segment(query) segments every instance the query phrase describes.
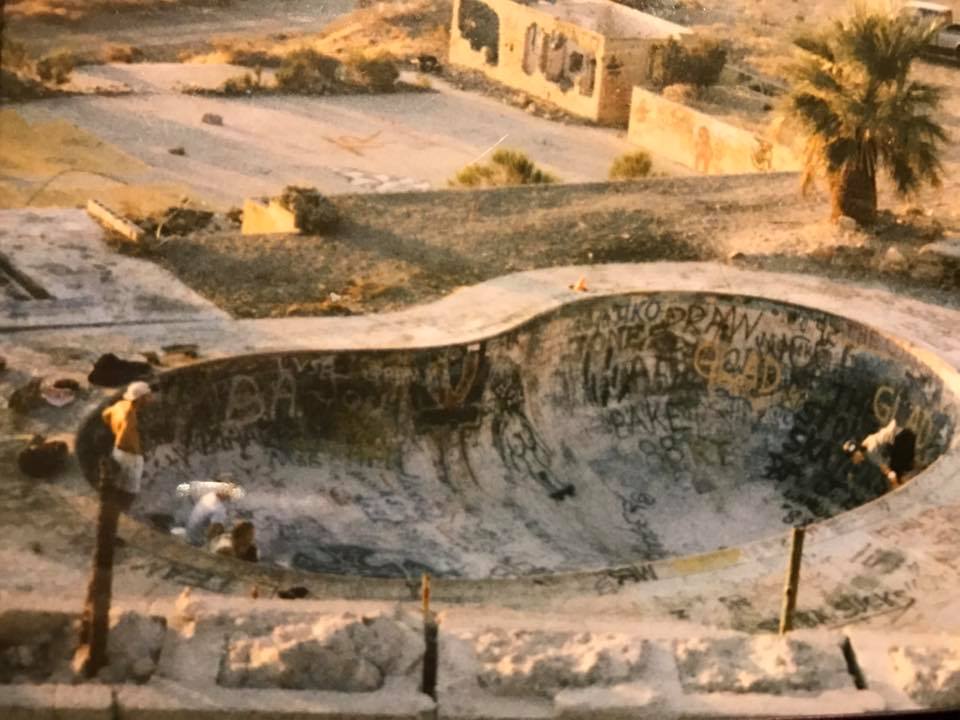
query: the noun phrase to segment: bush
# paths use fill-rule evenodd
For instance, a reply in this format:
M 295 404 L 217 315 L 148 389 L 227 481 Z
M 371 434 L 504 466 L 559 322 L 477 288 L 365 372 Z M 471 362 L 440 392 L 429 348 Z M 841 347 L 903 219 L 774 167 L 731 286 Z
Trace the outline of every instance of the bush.
M 702 39 L 694 45 L 687 47 L 671 38 L 665 44 L 656 46 L 652 52 L 650 77 L 651 83 L 656 89 L 661 90 L 667 86 L 677 84 L 690 84 L 702 89 L 717 83 L 726 64 L 727 50 L 715 40 Z
M 399 75 L 399 70 L 395 61 L 392 57 L 386 54 L 382 54 L 372 57 L 368 57 L 361 55 L 355 55 L 348 60 L 346 69 L 348 78 L 354 83 L 375 92 L 381 93 L 393 91 Z
M 281 205 L 294 213 L 297 227 L 305 234 L 322 234 L 336 229 L 340 222 L 339 212 L 330 200 L 318 192 L 316 188 L 304 188 L 288 185 L 278 199 Z
M 324 94 L 334 89 L 338 83 L 337 76 L 341 63 L 337 60 L 308 48 L 292 52 L 284 58 L 276 74 L 276 82 L 278 89 L 287 92 L 303 94 Z
M 108 46 L 103 53 L 104 61 L 111 63 L 134 63 L 143 61 L 145 57 L 143 51 L 136 47 L 126 44 L 114 44 Z
M 259 75 L 255 78 L 251 73 L 245 73 L 244 75 L 230 78 L 223 82 L 220 89 L 224 95 L 245 95 L 250 94 L 261 89 L 261 85 Z
M 2 43 L 2 64 L 7 70 L 18 69 L 24 69 L 28 66 L 29 55 L 24 45 L 17 41 L 10 39 L 5 34 L 0 36 L 0 43 Z
M 624 154 L 614 160 L 609 172 L 609 178 L 612 180 L 628 180 L 647 177 L 651 174 L 652 166 L 652 161 L 649 154 L 646 151 L 640 150 L 638 151 Z
M 43 58 L 36 63 L 36 72 L 39 78 L 46 82 L 53 82 L 58 85 L 66 83 L 75 66 L 75 61 L 73 55 L 68 52 L 62 51 Z
M 501 149 L 494 153 L 489 164 L 471 164 L 461 170 L 450 183 L 452 186 L 471 187 L 491 187 L 534 184 L 544 184 L 557 182 L 557 178 L 541 170 L 522 152 L 513 150 Z

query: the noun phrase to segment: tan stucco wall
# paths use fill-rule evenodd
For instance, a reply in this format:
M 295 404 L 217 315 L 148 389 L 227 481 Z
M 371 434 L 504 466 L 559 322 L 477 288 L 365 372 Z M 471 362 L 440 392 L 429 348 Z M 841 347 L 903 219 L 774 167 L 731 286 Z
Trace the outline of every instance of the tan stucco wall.
M 790 147 L 777 142 L 772 130 L 761 135 L 735 126 L 636 86 L 632 95 L 628 133 L 628 141 L 706 174 L 726 174 L 767 171 L 795 171 L 801 168 L 802 162 L 799 153 Z M 761 139 L 770 144 L 769 163 L 762 163 L 758 153 Z
M 630 88 L 646 79 L 649 49 L 657 40 L 641 39 L 612 40 L 537 10 L 508 0 L 482 0 L 499 18 L 498 65 L 489 65 L 483 52 L 471 48 L 470 43 L 460 32 L 459 22 L 462 0 L 454 1 L 449 60 L 452 64 L 479 70 L 494 80 L 552 103 L 573 114 L 602 122 L 625 122 L 629 113 Z M 556 83 L 547 79 L 537 66 L 530 75 L 524 70 L 523 63 L 527 29 L 534 24 L 544 33 L 563 33 L 567 38 L 568 47 L 576 46 L 579 51 L 595 55 L 597 66 L 593 92 L 590 96 L 581 94 L 578 84 L 565 90 Z M 611 54 L 608 45 L 616 46 L 617 60 L 624 65 L 615 77 L 605 68 Z

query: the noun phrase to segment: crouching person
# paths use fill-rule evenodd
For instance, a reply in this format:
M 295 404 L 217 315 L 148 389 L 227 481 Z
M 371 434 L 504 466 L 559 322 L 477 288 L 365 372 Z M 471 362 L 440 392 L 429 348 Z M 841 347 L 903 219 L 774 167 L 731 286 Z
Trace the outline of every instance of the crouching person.
M 901 486 L 914 469 L 916 449 L 916 434 L 911 429 L 900 427 L 894 419 L 878 431 L 865 437 L 860 443 L 849 441 L 843 445 L 844 451 L 850 456 L 853 463 L 859 465 L 866 459 L 876 465 L 888 480 L 891 490 Z

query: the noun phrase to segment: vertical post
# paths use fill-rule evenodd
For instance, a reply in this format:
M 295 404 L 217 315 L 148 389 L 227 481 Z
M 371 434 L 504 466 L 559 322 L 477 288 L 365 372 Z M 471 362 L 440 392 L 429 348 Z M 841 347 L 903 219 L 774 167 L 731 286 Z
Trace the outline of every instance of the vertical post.
M 430 574 L 423 573 L 421 589 L 424 629 L 425 650 L 423 660 L 422 686 L 421 691 L 436 701 L 436 689 L 438 658 L 438 626 L 435 614 L 429 609 L 430 599 Z
M 425 619 L 429 616 L 430 612 L 429 606 L 430 602 L 430 576 L 427 572 L 422 574 L 421 585 L 422 611 Z
M 108 461 L 104 460 L 100 467 L 100 500 L 92 571 L 80 628 L 79 646 L 74 657 L 74 670 L 89 677 L 94 677 L 101 668 L 107 664 L 107 643 L 112 590 L 112 577 L 118 520 L 121 509 L 119 500 L 114 489 Z
M 805 529 L 801 527 L 792 528 L 789 563 L 787 570 L 779 629 L 781 635 L 785 634 L 793 629 L 793 614 L 795 609 L 798 592 L 799 579 Z

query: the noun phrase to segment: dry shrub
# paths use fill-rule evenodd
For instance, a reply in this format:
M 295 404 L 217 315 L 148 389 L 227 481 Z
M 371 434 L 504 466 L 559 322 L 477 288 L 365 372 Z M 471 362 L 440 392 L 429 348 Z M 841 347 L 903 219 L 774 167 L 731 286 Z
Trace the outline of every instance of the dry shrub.
M 262 89 L 259 71 L 256 76 L 248 72 L 241 76 L 233 77 L 226 80 L 220 87 L 220 91 L 225 95 L 231 96 L 248 95 L 258 91 Z
M 127 44 L 111 44 L 103 51 L 103 58 L 106 62 L 113 63 L 131 63 L 142 62 L 145 56 L 142 50 L 134 46 Z
M 673 84 L 690 84 L 702 89 L 717 83 L 726 63 L 727 49 L 720 42 L 707 38 L 702 38 L 688 47 L 672 38 L 665 43 L 655 46 L 651 54 L 650 82 L 658 90 Z
M 350 82 L 373 92 L 381 93 L 392 92 L 399 77 L 399 72 L 396 61 L 388 54 L 381 54 L 370 57 L 359 54 L 355 54 L 348 59 L 346 65 L 346 75 Z
M 229 49 L 229 61 L 233 64 L 254 68 L 277 68 L 282 66 L 284 61 L 283 57 L 268 51 L 247 47 Z
M 454 179 L 450 181 L 450 185 L 464 187 L 494 187 L 533 184 L 545 184 L 557 182 L 557 178 L 541 170 L 521 151 L 501 149 L 494 153 L 489 163 L 468 165 L 456 174 Z
M 651 174 L 652 168 L 652 161 L 650 155 L 645 151 L 639 150 L 634 152 L 624 154 L 615 159 L 609 172 L 609 178 L 612 180 L 629 180 L 647 177 Z
M 276 74 L 276 86 L 282 91 L 301 94 L 326 94 L 335 89 L 339 83 L 338 75 L 341 65 L 338 60 L 310 49 L 300 49 L 285 56 Z
M 305 188 L 288 185 L 278 199 L 282 206 L 294 213 L 297 227 L 305 234 L 321 234 L 335 230 L 340 222 L 340 213 L 330 200 L 318 192 L 316 188 Z
M 66 51 L 61 51 L 50 55 L 46 56 L 37 62 L 35 66 L 35 71 L 38 77 L 45 82 L 52 82 L 59 85 L 67 82 L 71 73 L 76 65 L 74 55 Z

